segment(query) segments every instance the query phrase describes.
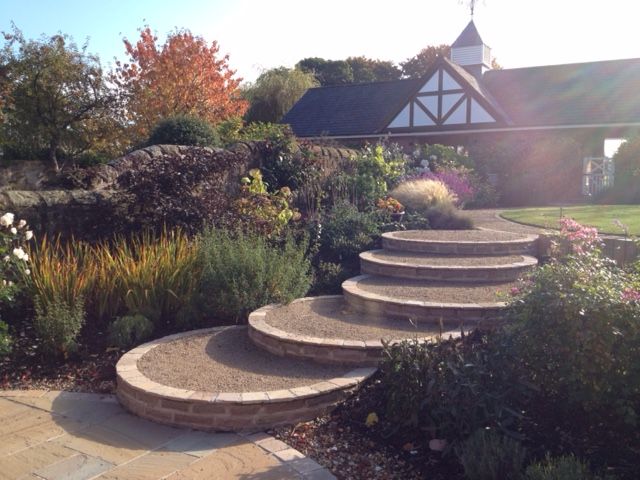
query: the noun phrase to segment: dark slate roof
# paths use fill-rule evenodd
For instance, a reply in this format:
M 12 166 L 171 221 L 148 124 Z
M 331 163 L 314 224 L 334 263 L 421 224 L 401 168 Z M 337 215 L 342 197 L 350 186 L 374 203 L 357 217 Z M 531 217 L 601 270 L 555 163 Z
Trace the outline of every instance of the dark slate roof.
M 329 135 L 334 136 L 372 134 L 377 133 L 387 125 L 398 111 L 423 82 L 420 78 L 393 81 L 321 87 L 308 90 L 303 96 L 287 113 L 280 122 L 290 124 L 295 134 L 302 137 Z
M 516 126 L 544 126 L 640 122 L 640 59 L 618 60 L 489 71 L 484 74 L 482 83 Z
M 472 19 L 451 46 L 452 48 L 457 47 L 462 47 L 482 45 L 484 44 L 474 23 Z

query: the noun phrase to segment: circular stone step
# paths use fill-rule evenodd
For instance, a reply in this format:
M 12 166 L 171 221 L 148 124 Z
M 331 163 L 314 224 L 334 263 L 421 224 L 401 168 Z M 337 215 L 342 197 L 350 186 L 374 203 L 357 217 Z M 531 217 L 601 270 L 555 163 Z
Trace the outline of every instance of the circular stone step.
M 131 412 L 144 418 L 168 425 L 214 431 L 260 431 L 276 426 L 310 420 L 325 413 L 345 398 L 347 394 L 374 372 L 374 368 L 349 369 L 344 367 L 297 362 L 272 355 L 255 347 L 249 339 L 245 325 L 198 330 L 169 336 L 140 346 L 126 353 L 117 364 L 117 396 L 122 405 Z
M 383 341 L 393 343 L 408 339 L 415 339 L 422 341 L 460 336 L 460 330 L 450 330 L 442 331 L 437 325 L 400 322 L 355 312 L 346 303 L 342 295 L 309 297 L 296 300 L 287 305 L 270 305 L 252 312 L 249 317 L 249 335 L 254 344 L 276 355 L 309 359 L 322 363 L 332 364 L 377 365 L 382 357 L 383 351 Z
M 382 234 L 382 243 L 385 250 L 433 254 L 471 255 L 514 255 L 531 253 L 535 251 L 535 243 L 538 236 L 488 230 L 408 230 L 404 231 L 389 232 Z
M 365 275 L 361 275 L 347 280 L 342 284 L 343 294 L 347 303 L 356 311 L 373 315 L 424 322 L 469 328 L 476 326 L 483 328 L 493 327 L 502 317 L 507 303 L 503 301 L 517 282 L 495 282 L 480 284 L 471 284 L 464 282 L 437 282 L 397 279 Z
M 527 255 L 502 255 L 498 256 L 460 255 L 441 255 L 379 250 L 360 253 L 361 272 L 365 274 L 386 276 L 395 278 L 440 281 L 486 282 L 497 281 L 515 281 L 529 269 L 537 264 L 537 259 Z

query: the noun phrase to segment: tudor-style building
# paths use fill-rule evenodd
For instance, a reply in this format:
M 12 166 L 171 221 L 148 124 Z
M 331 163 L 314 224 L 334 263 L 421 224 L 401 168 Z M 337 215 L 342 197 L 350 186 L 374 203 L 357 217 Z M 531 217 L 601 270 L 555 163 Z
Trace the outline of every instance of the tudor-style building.
M 583 158 L 603 157 L 605 138 L 621 138 L 640 131 L 640 59 L 617 60 L 511 69 L 491 70 L 491 50 L 482 40 L 472 20 L 452 45 L 450 59 L 440 57 L 422 78 L 372 83 L 321 87 L 308 90 L 283 118 L 281 122 L 290 124 L 295 134 L 303 138 L 328 138 L 349 144 L 385 137 L 407 146 L 417 143 L 465 145 L 478 139 L 489 139 L 513 134 L 544 133 L 569 135 L 583 145 Z M 586 171 L 593 166 L 585 162 Z

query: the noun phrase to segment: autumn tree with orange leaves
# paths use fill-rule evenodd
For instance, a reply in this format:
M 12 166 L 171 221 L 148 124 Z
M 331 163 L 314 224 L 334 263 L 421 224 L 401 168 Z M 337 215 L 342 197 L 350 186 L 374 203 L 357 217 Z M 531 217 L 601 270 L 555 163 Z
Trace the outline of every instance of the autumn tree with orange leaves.
M 117 62 L 112 79 L 124 96 L 132 140 L 137 143 L 146 138 L 153 127 L 161 120 L 174 115 L 192 115 L 203 119 L 214 125 L 230 117 L 243 115 L 249 105 L 240 95 L 239 85 L 242 79 L 234 77 L 235 71 L 229 68 L 228 55 L 220 56 L 218 43 L 214 41 L 209 45 L 201 36 L 195 36 L 188 30 L 178 30 L 168 35 L 164 46 L 157 45 L 157 38 L 148 26 L 141 30 L 139 40 L 134 44 L 124 38 L 126 53 L 130 57 L 128 63 Z

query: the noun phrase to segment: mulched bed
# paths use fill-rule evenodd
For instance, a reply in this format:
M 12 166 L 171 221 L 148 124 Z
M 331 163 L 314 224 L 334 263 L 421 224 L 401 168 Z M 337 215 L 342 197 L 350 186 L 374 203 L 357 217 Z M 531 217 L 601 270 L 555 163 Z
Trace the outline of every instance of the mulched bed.
M 364 291 L 398 299 L 442 303 L 491 303 L 504 301 L 512 288 L 518 286 L 518 282 L 509 282 L 474 284 L 462 282 L 439 282 L 408 280 L 394 280 L 383 277 L 370 276 L 357 282 L 357 287 Z
M 469 267 L 484 266 L 497 266 L 521 262 L 525 259 L 519 255 L 505 255 L 499 256 L 477 255 L 439 255 L 403 252 L 386 251 L 380 250 L 381 251 L 370 252 L 373 259 L 402 264 L 409 264 L 415 266 L 465 266 Z
M 441 334 L 439 325 L 431 325 L 425 321 L 414 324 L 408 321 L 383 319 L 369 315 L 351 311 L 343 298 L 338 298 L 319 298 L 313 301 L 297 302 L 268 311 L 265 318 L 267 324 L 287 332 L 314 337 L 351 340 L 391 340 Z
M 440 241 L 499 241 L 522 240 L 526 239 L 525 235 L 500 231 L 488 230 L 411 230 L 405 231 L 394 232 L 392 237 L 403 239 L 413 240 Z
M 369 428 L 365 423 L 369 413 L 381 411 L 378 381 L 373 377 L 346 402 L 337 407 L 332 413 L 310 422 L 301 423 L 292 427 L 283 427 L 268 432 L 327 468 L 340 480 L 410 480 L 427 478 L 431 480 L 458 480 L 463 478 L 462 472 L 453 455 L 444 458 L 441 453 L 429 450 L 425 442 L 421 445 L 411 443 L 397 444 L 374 426 Z
M 190 390 L 216 392 L 252 392 L 285 389 L 309 385 L 333 378 L 342 376 L 352 369 L 348 367 L 321 365 L 310 361 L 280 357 L 262 350 L 251 342 L 245 328 L 229 328 L 218 333 L 187 337 L 159 345 L 144 355 L 138 362 L 138 368 L 146 376 L 152 380 L 162 384 Z
M 56 360 L 50 356 L 46 356 L 36 348 L 39 342 L 30 325 L 25 325 L 13 337 L 14 342 L 12 352 L 9 356 L 0 357 L 0 389 L 40 389 L 61 390 L 92 393 L 115 393 L 116 383 L 116 376 L 115 365 L 124 352 L 117 349 L 108 349 L 101 344 L 99 335 L 94 336 L 94 342 L 75 353 L 68 358 Z

